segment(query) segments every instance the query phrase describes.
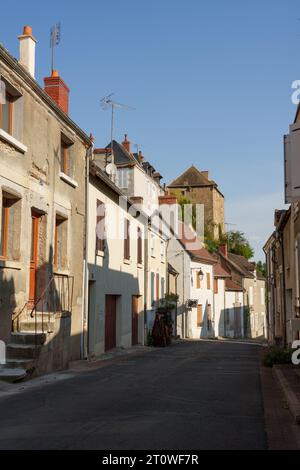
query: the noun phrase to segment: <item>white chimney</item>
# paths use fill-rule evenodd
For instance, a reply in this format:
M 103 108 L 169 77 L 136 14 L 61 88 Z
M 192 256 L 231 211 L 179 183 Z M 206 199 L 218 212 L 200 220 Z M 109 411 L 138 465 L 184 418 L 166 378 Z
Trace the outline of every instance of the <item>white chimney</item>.
M 33 78 L 35 78 L 35 54 L 36 40 L 32 34 L 32 28 L 29 26 L 25 26 L 22 35 L 18 37 L 20 44 L 20 57 L 19 62 L 26 68 Z

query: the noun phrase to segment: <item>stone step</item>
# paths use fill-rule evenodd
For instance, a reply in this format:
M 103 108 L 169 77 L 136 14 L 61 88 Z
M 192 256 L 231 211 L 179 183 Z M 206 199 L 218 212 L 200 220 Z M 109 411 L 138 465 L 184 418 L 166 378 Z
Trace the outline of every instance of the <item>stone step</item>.
M 37 358 L 40 352 L 40 350 L 42 346 L 40 345 L 34 346 L 36 345 L 20 344 L 11 343 L 7 345 L 6 352 L 8 358 L 11 359 L 32 359 Z
M 17 368 L 2 368 L 0 365 L 0 380 L 12 383 L 20 381 L 26 378 L 27 377 L 27 373 L 25 369 L 16 367 Z
M 44 334 L 48 333 L 52 333 L 54 330 L 54 322 L 43 321 L 45 322 L 43 324 L 42 321 L 38 321 L 36 324 L 33 318 L 30 320 L 22 320 L 19 324 L 19 332 L 25 333 L 29 332 L 34 333 L 37 328 L 37 333 L 44 333 Z
M 1 370 L 6 369 L 21 368 L 25 370 L 25 371 L 29 371 L 35 368 L 36 363 L 34 359 L 16 358 L 11 358 L 13 359 L 8 358 L 6 361 L 6 364 L 0 366 Z
M 16 344 L 21 344 L 34 345 L 36 344 L 41 345 L 45 343 L 47 338 L 47 334 L 45 333 L 38 333 L 37 335 L 37 339 L 35 333 L 27 332 L 15 332 L 11 334 L 11 343 Z

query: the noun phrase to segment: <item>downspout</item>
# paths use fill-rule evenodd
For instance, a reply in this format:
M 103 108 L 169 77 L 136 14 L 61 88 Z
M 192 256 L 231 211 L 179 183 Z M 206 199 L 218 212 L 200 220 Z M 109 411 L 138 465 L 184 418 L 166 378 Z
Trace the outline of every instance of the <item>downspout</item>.
M 286 293 L 285 272 L 285 257 L 283 241 L 283 236 L 282 231 L 278 231 L 279 236 L 279 240 L 281 249 L 282 259 L 282 265 L 283 275 L 282 288 L 283 290 L 281 298 L 282 298 L 283 314 L 283 346 L 286 347 L 286 300 L 285 302 L 286 297 Z
M 81 359 L 87 358 L 88 354 L 88 343 L 87 339 L 89 334 L 88 327 L 89 318 L 88 317 L 89 293 L 88 289 L 89 285 L 88 258 L 89 229 L 89 165 L 90 159 L 93 155 L 93 151 L 94 145 L 91 145 L 86 152 L 85 177 L 85 241 L 84 250 L 83 273 L 84 293 L 82 305 L 83 305 L 82 320 L 81 348 Z
M 148 277 L 149 261 L 148 250 L 149 246 L 148 242 L 149 230 L 149 219 L 145 227 L 144 242 L 144 345 L 147 345 L 148 331 L 148 317 L 147 313 L 148 295 L 149 282 Z M 147 233 L 146 235 L 146 231 L 147 229 Z

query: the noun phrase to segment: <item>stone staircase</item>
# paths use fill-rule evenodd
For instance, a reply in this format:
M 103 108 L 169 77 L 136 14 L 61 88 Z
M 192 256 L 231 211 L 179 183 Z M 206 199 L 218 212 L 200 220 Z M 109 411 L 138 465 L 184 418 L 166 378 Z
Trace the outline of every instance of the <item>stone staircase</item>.
M 44 314 L 44 321 L 42 321 L 43 314 L 38 312 L 36 314 L 37 317 L 35 325 L 35 319 L 28 316 L 21 319 L 18 327 L 18 331 L 11 333 L 10 341 L 6 348 L 6 364 L 0 366 L 0 380 L 11 382 L 18 382 L 24 380 L 33 376 L 36 370 L 38 361 L 41 351 L 47 340 L 48 335 L 54 331 L 54 319 Z

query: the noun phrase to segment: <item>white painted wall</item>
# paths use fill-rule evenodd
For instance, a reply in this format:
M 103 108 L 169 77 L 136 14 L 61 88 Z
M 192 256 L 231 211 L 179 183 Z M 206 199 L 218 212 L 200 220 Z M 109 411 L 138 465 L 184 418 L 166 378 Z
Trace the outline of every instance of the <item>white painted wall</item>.
M 213 265 L 208 265 L 200 262 L 192 261 L 191 264 L 191 274 L 190 278 L 191 286 L 191 299 L 197 299 L 199 305 L 202 305 L 203 321 L 203 327 L 197 327 L 197 308 L 194 308 L 188 312 L 188 337 L 195 339 L 215 337 L 213 320 L 214 316 L 213 273 Z M 197 288 L 196 279 L 196 273 L 200 271 L 200 268 L 204 274 L 204 277 L 200 284 L 200 289 Z M 211 320 L 210 328 L 208 328 L 208 306 L 211 306 Z M 207 275 L 210 275 L 210 289 L 208 289 L 207 280 Z
M 225 280 L 221 278 L 217 278 L 218 282 L 218 293 L 214 294 L 215 316 L 214 329 L 215 327 L 215 336 L 218 337 L 223 337 L 224 335 L 224 323 L 225 301 Z
M 241 329 L 242 337 L 244 336 L 244 309 L 243 292 L 235 291 L 226 291 L 225 298 L 225 336 L 227 337 L 234 338 L 236 334 L 235 327 L 235 305 L 241 305 L 240 314 Z
M 91 354 L 98 355 L 104 352 L 105 326 L 105 295 L 118 295 L 117 312 L 117 346 L 131 347 L 132 309 L 132 295 L 140 295 L 139 310 L 139 342 L 144 343 L 144 315 L 143 311 L 144 281 L 144 265 L 137 265 L 137 244 L 136 237 L 138 225 L 144 231 L 143 224 L 131 216 L 113 200 L 90 183 L 89 188 L 89 245 L 88 250 L 89 280 L 94 281 L 90 303 L 89 326 L 89 348 Z M 104 253 L 96 253 L 96 204 L 97 198 L 106 205 L 106 247 Z M 130 251 L 131 257 L 129 262 L 124 260 L 124 242 L 122 237 L 124 220 L 125 216 L 130 220 L 131 234 L 131 246 Z

